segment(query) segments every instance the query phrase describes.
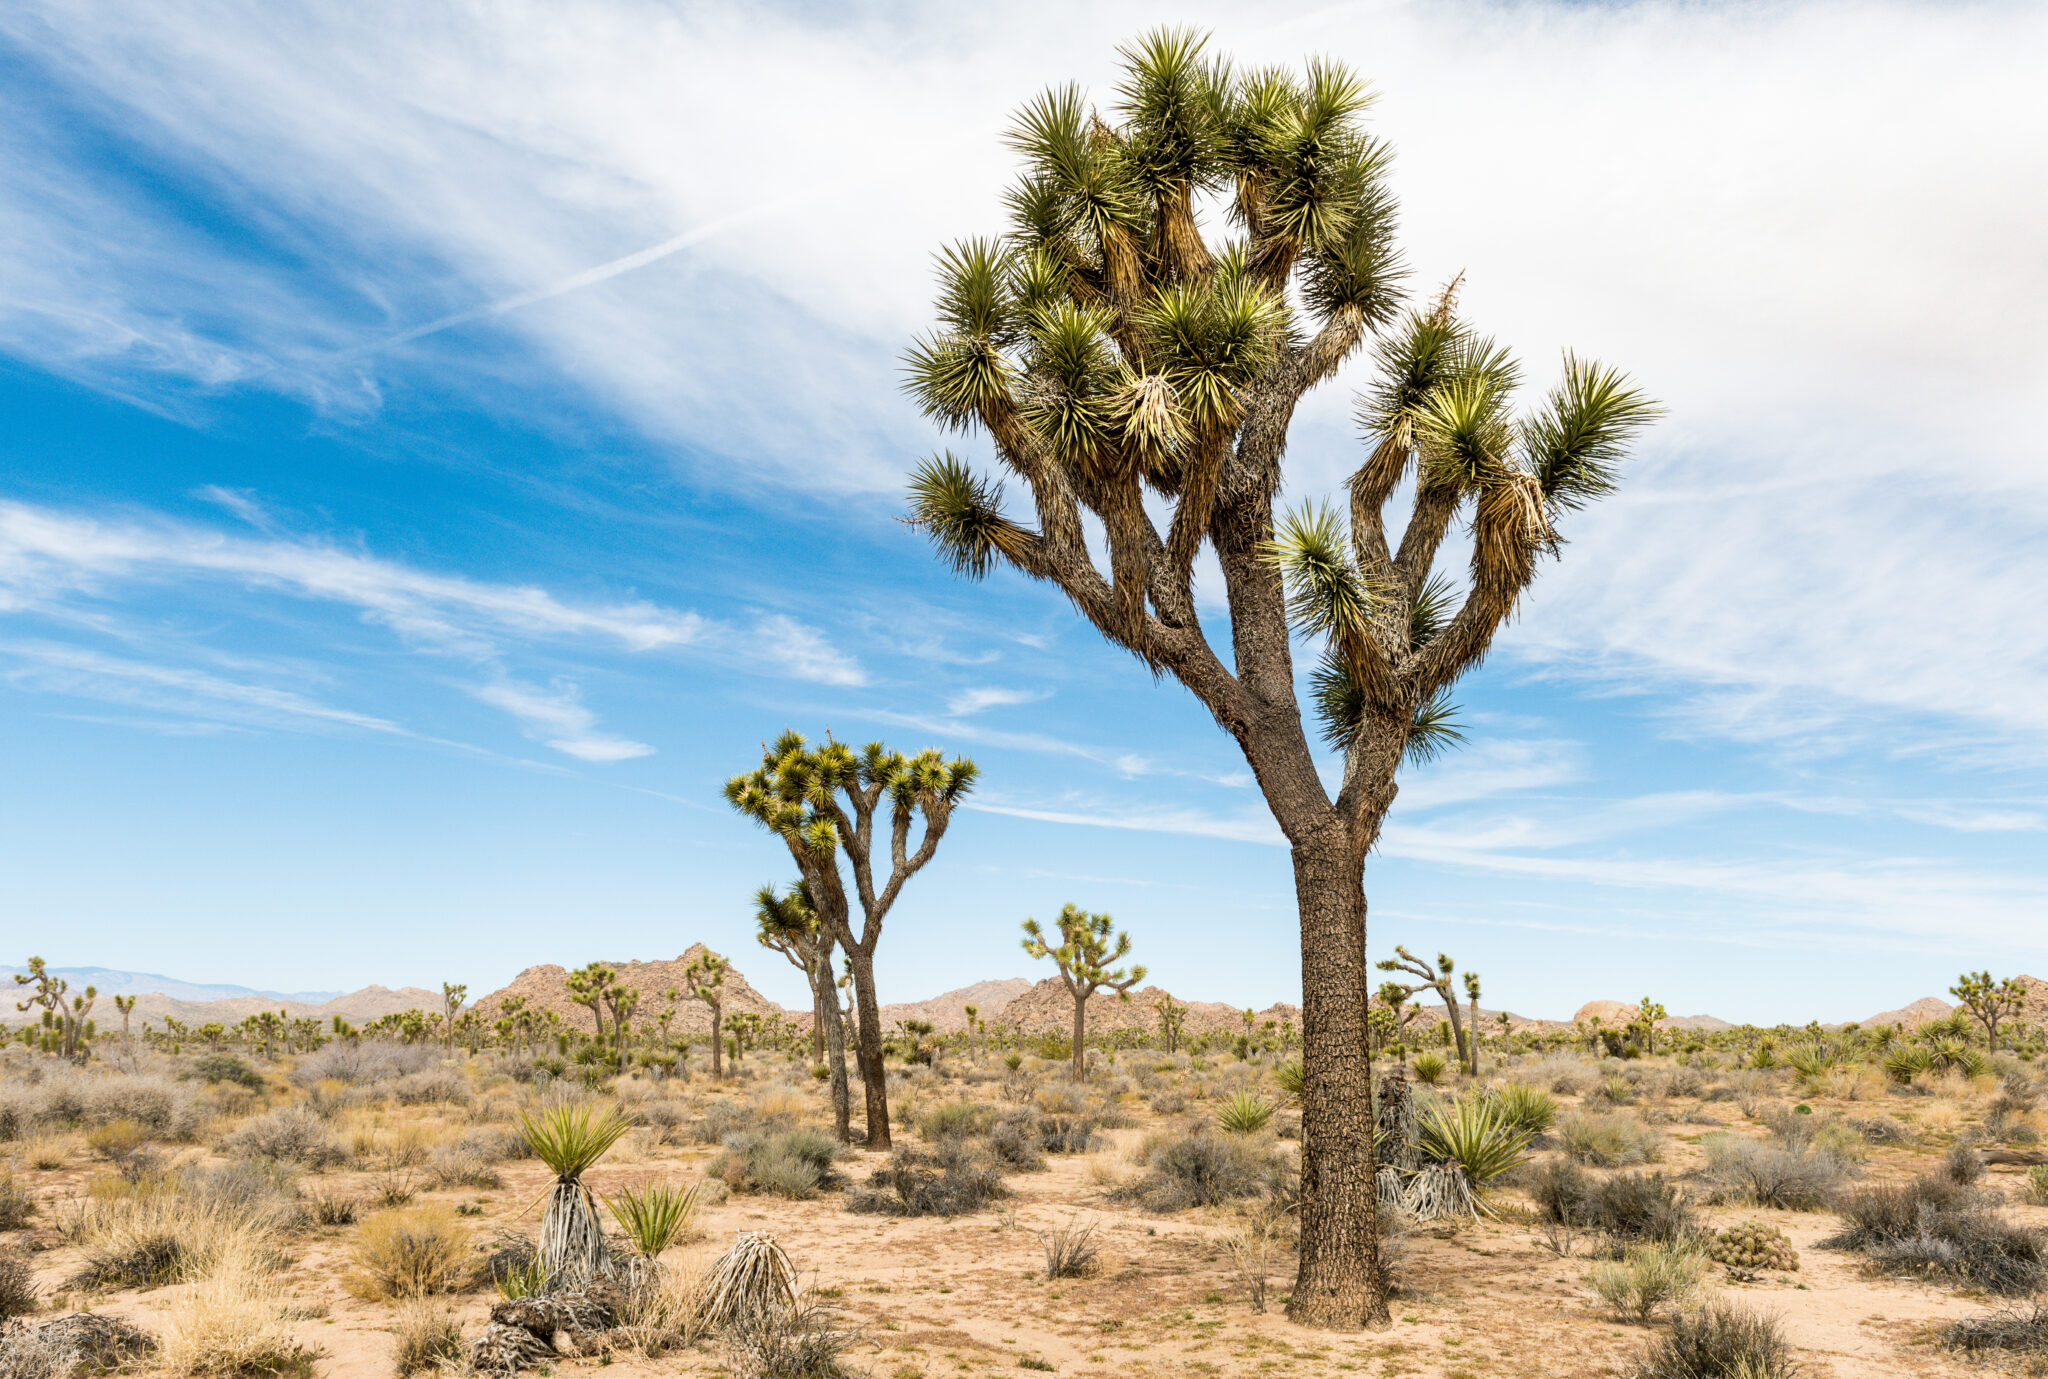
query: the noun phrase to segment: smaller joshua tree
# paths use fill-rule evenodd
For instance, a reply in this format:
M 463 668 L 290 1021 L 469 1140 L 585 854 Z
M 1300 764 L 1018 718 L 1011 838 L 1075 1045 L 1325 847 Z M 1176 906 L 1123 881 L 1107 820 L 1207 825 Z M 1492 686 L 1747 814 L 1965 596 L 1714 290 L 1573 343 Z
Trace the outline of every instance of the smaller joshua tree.
M 558 1102 L 522 1114 L 519 1131 L 533 1152 L 557 1177 L 547 1196 L 538 1249 L 538 1262 L 549 1285 L 572 1286 L 611 1272 L 612 1265 L 595 1199 L 580 1178 L 626 1133 L 631 1124 L 612 1106 L 601 1110 L 589 1103 Z
M 764 946 L 783 953 L 787 960 L 804 972 L 813 997 L 813 1055 L 827 1066 L 837 1136 L 843 1142 L 850 1142 L 850 1087 L 847 1068 L 845 1027 L 837 997 L 832 961 L 835 944 L 819 920 L 808 886 L 800 879 L 781 895 L 772 884 L 761 887 L 755 894 L 757 940 Z
M 1024 921 L 1024 950 L 1034 958 L 1052 957 L 1074 1002 L 1072 1037 L 1072 1076 L 1077 1082 L 1085 1077 L 1084 1043 L 1087 1000 L 1098 990 L 1111 990 L 1122 1000 L 1128 1001 L 1130 989 L 1143 979 L 1147 970 L 1141 965 L 1126 971 L 1113 967 L 1129 953 L 1132 940 L 1127 932 L 1116 933 L 1112 947 L 1113 920 L 1108 914 L 1089 914 L 1070 903 L 1064 906 L 1056 922 L 1061 942 L 1056 946 L 1050 945 L 1035 918 Z
M 1481 1026 L 1479 1005 L 1481 993 L 1480 973 L 1468 970 L 1463 975 L 1463 984 L 1470 1005 L 1470 1028 L 1471 1034 L 1469 1047 L 1468 1072 L 1476 1078 L 1479 1074 L 1479 1045 Z
M 1384 960 L 1376 965 L 1383 971 L 1404 973 L 1419 978 L 1417 982 L 1405 984 L 1404 999 L 1424 990 L 1433 991 L 1445 1006 L 1456 1052 L 1462 1065 L 1466 1056 L 1466 1042 L 1460 1008 L 1451 982 L 1456 966 L 1447 955 L 1439 954 L 1434 968 L 1414 955 L 1403 946 L 1396 945 L 1396 958 Z M 1383 996 L 1386 990 L 1390 983 L 1382 986 Z
M 1995 1051 L 1998 1046 L 1998 1028 L 2006 1019 L 2020 1015 L 2025 1010 L 2027 987 L 2020 979 L 2009 977 L 1995 983 L 1987 970 L 1974 973 L 1963 973 L 1950 991 L 1973 1018 L 1984 1026 L 1989 1047 Z
M 1158 1017 L 1162 1036 L 1166 1042 L 1169 1055 L 1177 1052 L 1188 1008 L 1174 1002 L 1170 994 L 1162 994 L 1154 1003 L 1152 1007 Z
M 603 1015 L 604 993 L 616 978 L 615 970 L 600 962 L 593 962 L 567 975 L 566 984 L 571 1000 L 588 1008 L 592 1012 L 596 1036 L 600 1044 L 604 1043 L 605 1027 Z
M 467 999 L 467 985 L 444 982 L 442 986 L 443 1007 L 444 1011 L 443 1031 L 447 1051 L 452 1054 L 454 1046 L 456 1015 Z
M 83 995 L 64 1000 L 69 991 L 68 982 L 49 973 L 44 958 L 31 956 L 27 972 L 15 974 L 14 981 L 19 985 L 35 987 L 28 1000 L 17 1002 L 17 1009 L 24 1012 L 39 1006 L 43 1011 L 42 1020 L 46 1028 L 54 1030 L 55 1052 L 66 1058 L 76 1058 L 91 1035 L 89 1014 L 98 994 L 95 986 L 87 985 Z
M 729 965 L 728 960 L 707 949 L 686 966 L 684 977 L 691 994 L 709 1007 L 711 1014 L 711 1045 L 712 1075 L 715 1081 L 723 1080 L 723 986 Z

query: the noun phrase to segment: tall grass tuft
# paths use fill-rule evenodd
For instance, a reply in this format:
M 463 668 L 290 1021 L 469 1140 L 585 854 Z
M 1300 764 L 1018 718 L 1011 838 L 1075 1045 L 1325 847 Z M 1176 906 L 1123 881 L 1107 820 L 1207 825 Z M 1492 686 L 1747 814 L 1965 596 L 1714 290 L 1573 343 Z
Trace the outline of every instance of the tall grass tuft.
M 1242 1135 L 1254 1134 L 1266 1128 L 1272 1118 L 1276 1108 L 1271 1101 L 1256 1092 L 1241 1090 L 1228 1096 L 1219 1108 L 1216 1117 L 1218 1126 L 1227 1133 Z
M 704 1190 L 703 1182 L 682 1189 L 668 1184 L 654 1184 L 641 1189 L 626 1188 L 604 1199 L 620 1228 L 634 1249 L 642 1256 L 653 1259 L 684 1237 L 689 1230 Z
M 1424 1107 L 1418 1117 L 1419 1146 L 1425 1159 L 1433 1163 L 1458 1165 L 1471 1187 L 1480 1188 L 1524 1162 L 1532 1132 L 1509 1123 L 1499 1103 L 1492 1098 L 1466 1097 L 1447 1107 L 1438 1105 Z

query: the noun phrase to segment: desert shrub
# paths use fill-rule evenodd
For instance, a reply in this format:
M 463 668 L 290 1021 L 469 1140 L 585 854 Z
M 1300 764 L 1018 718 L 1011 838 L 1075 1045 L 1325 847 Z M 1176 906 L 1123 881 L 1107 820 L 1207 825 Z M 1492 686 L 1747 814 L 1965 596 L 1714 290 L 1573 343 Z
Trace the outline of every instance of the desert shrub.
M 1819 1210 L 1827 1207 L 1854 1167 L 1836 1153 L 1809 1145 L 1795 1150 L 1733 1134 L 1706 1136 L 1700 1144 L 1708 1160 L 1701 1174 L 1711 1202 L 1736 1202 L 1793 1210 Z
M 0 1323 L 14 1317 L 32 1314 L 38 1306 L 38 1293 L 33 1280 L 33 1270 L 26 1259 L 14 1253 L 0 1253 Z
M 435 1186 L 440 1188 L 471 1187 L 493 1191 L 503 1186 L 503 1177 L 482 1154 L 462 1142 L 437 1146 L 429 1155 L 428 1172 Z
M 1523 1075 L 1535 1085 L 1548 1087 L 1551 1092 L 1560 1095 L 1576 1095 L 1582 1093 L 1591 1083 L 1594 1074 L 1581 1062 L 1566 1055 L 1554 1054 L 1546 1057 L 1524 1070 Z
M 266 1085 L 261 1073 L 240 1058 L 229 1054 L 213 1054 L 196 1059 L 189 1071 L 191 1076 L 215 1085 L 225 1082 L 259 1092 L 263 1091 Z
M 424 1372 L 439 1372 L 459 1367 L 464 1358 L 460 1324 L 444 1305 L 421 1298 L 410 1301 L 400 1308 L 390 1329 L 395 1338 L 392 1359 L 396 1374 L 402 1379 Z
M 723 1329 L 732 1373 L 768 1379 L 841 1379 L 851 1373 L 844 1356 L 861 1342 L 859 1334 L 845 1325 L 839 1314 L 818 1299 L 808 1295 L 787 1306 L 749 1310 Z
M 1714 1300 L 1697 1309 L 1678 1313 L 1665 1333 L 1646 1348 L 1634 1370 L 1639 1379 L 1792 1379 L 1800 1372 L 1777 1318 Z
M 353 1043 L 334 1042 L 313 1053 L 300 1057 L 287 1076 L 294 1085 L 305 1087 L 329 1079 L 353 1085 L 359 1085 L 391 1081 L 432 1068 L 441 1060 L 440 1050 L 426 1045 L 364 1040 Z
M 354 1224 L 359 1214 L 359 1204 L 354 1197 L 338 1194 L 327 1194 L 317 1193 L 308 1198 L 308 1205 L 315 1222 L 323 1226 L 341 1226 Z
M 1297 1100 L 1301 1097 L 1305 1088 L 1305 1075 L 1304 1064 L 1299 1058 L 1282 1061 L 1274 1067 L 1275 1080 L 1282 1091 L 1289 1098 Z
M 1673 1245 L 1693 1239 L 1698 1233 L 1697 1215 L 1674 1183 L 1658 1172 L 1636 1172 L 1616 1174 L 1592 1185 L 1586 1224 L 1621 1242 L 1654 1242 Z
M 1062 1112 L 1043 1113 L 1037 1117 L 1036 1134 L 1038 1148 L 1044 1153 L 1059 1154 L 1083 1154 L 1101 1142 L 1097 1132 L 1098 1123 L 1093 1117 Z
M 1789 1240 L 1781 1230 L 1761 1222 L 1751 1221 L 1732 1226 L 1714 1235 L 1707 1244 L 1707 1253 L 1714 1261 L 1733 1268 L 1797 1271 L 1799 1259 Z
M 677 1101 L 659 1100 L 646 1103 L 639 1109 L 637 1120 L 654 1131 L 657 1142 L 666 1145 L 680 1144 L 689 1119 L 687 1109 Z
M 1029 1112 L 1013 1111 L 991 1124 L 986 1135 L 986 1143 L 991 1154 L 1007 1168 L 1014 1170 L 1035 1171 L 1044 1169 L 1046 1165 L 1041 1148 L 1036 1116 Z
M 695 1273 L 681 1268 L 669 1267 L 640 1273 L 629 1282 L 613 1333 L 614 1339 L 637 1350 L 651 1360 L 694 1344 L 702 1330 L 704 1306 L 700 1279 Z
M 1552 1095 L 1538 1087 L 1522 1082 L 1510 1082 L 1488 1094 L 1498 1107 L 1505 1124 L 1527 1132 L 1532 1137 L 1548 1130 L 1556 1122 L 1557 1104 Z
M 1254 1134 L 1266 1128 L 1276 1109 L 1272 1102 L 1256 1092 L 1238 1091 L 1226 1098 L 1218 1109 L 1216 1116 L 1217 1127 L 1228 1133 L 1242 1135 Z
M 242 1160 L 210 1168 L 198 1165 L 187 1166 L 176 1176 L 175 1189 L 187 1204 L 202 1210 L 215 1211 L 268 1233 L 285 1234 L 305 1229 L 311 1216 L 297 1186 L 298 1172 L 292 1164 L 273 1160 Z
M 2034 1205 L 2048 1205 L 2048 1165 L 2036 1165 L 2028 1169 L 2021 1188 L 2022 1199 Z M 5 1184 L 0 1182 L 0 1226 L 4 1226 Z
M 1595 1183 L 1591 1176 L 1568 1158 L 1536 1162 L 1523 1176 L 1525 1189 L 1546 1220 L 1554 1224 L 1588 1227 L 1592 1224 Z
M 1999 1295 L 2022 1295 L 2048 1282 L 2048 1243 L 2042 1233 L 2013 1224 L 1990 1210 L 1981 1194 L 1937 1174 L 1928 1174 L 1904 1184 L 1876 1185 L 1845 1196 L 1836 1208 L 1844 1227 L 1821 1243 L 1822 1247 L 1860 1252 L 1883 1269 L 1907 1274 L 1958 1280 Z
M 1188 1099 L 1185 1093 L 1177 1088 L 1167 1088 L 1152 1093 L 1148 1099 L 1149 1106 L 1156 1113 L 1162 1116 L 1176 1116 L 1186 1112 L 1188 1105 Z
M 91 1127 L 124 1120 L 138 1124 L 152 1139 L 189 1140 L 204 1120 L 204 1113 L 190 1088 L 158 1075 L 92 1070 L 45 1074 L 38 1082 L 0 1084 L 0 1140 L 28 1138 L 38 1127 Z
M 719 1101 L 711 1104 L 705 1111 L 695 1127 L 695 1137 L 700 1144 L 722 1144 L 733 1135 L 749 1132 L 753 1124 L 752 1116 L 743 1108 L 729 1102 Z
M 1132 1202 L 1154 1212 L 1170 1212 L 1198 1206 L 1213 1206 L 1280 1188 L 1286 1168 L 1279 1155 L 1251 1140 L 1200 1133 L 1153 1135 L 1140 1147 L 1139 1158 L 1147 1170 L 1140 1178 L 1110 1191 L 1111 1200 Z
M 401 1105 L 420 1105 L 467 1102 L 471 1093 L 468 1080 L 459 1069 L 443 1065 L 407 1074 L 392 1081 L 388 1092 Z
M 1916 1076 L 1933 1069 L 1933 1057 L 1926 1048 L 1917 1044 L 1895 1043 L 1885 1050 L 1882 1060 L 1882 1068 L 1887 1078 L 1898 1085 L 1910 1084 Z
M 1046 1278 L 1051 1279 L 1083 1277 L 1094 1273 L 1099 1265 L 1100 1247 L 1096 1239 L 1097 1228 L 1094 1224 L 1080 1225 L 1070 1222 L 1066 1225 L 1041 1234 L 1046 1260 Z
M 201 1277 L 232 1255 L 251 1251 L 265 1244 L 262 1226 L 237 1216 L 217 1199 L 190 1199 L 166 1184 L 152 1190 L 109 1199 L 90 1199 L 67 1225 L 80 1247 L 80 1266 L 70 1284 L 83 1289 L 151 1288 Z
M 250 1119 L 223 1138 L 220 1148 L 224 1154 L 241 1157 L 261 1157 L 283 1162 L 298 1163 L 317 1168 L 340 1162 L 345 1156 L 340 1146 L 333 1141 L 320 1117 L 305 1106 L 291 1105 L 277 1108 Z
M 125 1162 L 146 1147 L 149 1138 L 146 1129 L 131 1119 L 119 1118 L 88 1129 L 84 1138 L 89 1149 L 100 1157 L 117 1165 Z
M 1902 1145 L 1911 1142 L 1911 1134 L 1903 1125 L 1887 1116 L 1878 1116 L 1845 1122 L 1868 1144 L 1889 1145 Z
M 1941 1339 L 1947 1348 L 1974 1354 L 1996 1351 L 2035 1355 L 2048 1354 L 2048 1304 L 2036 1301 L 2024 1308 L 2007 1309 L 1954 1323 L 1943 1329 Z
M 34 1196 L 16 1180 L 11 1171 L 0 1168 L 0 1231 L 20 1229 L 27 1225 L 36 1212 L 37 1205 Z
M 847 1206 L 849 1211 L 897 1216 L 956 1216 L 977 1211 L 1007 1194 L 1000 1168 L 993 1159 L 957 1138 L 942 1141 L 931 1153 L 900 1149 L 893 1154 L 889 1166 L 875 1172 L 866 1188 L 848 1194 Z
M 994 1118 L 990 1108 L 966 1101 L 951 1101 L 934 1107 L 917 1118 L 916 1123 L 919 1135 L 928 1142 L 979 1135 L 987 1130 Z
M 1658 1134 L 1632 1115 L 1620 1113 L 1597 1115 L 1575 1113 L 1562 1120 L 1560 1131 L 1567 1154 L 1576 1162 L 1605 1167 L 1638 1164 L 1655 1160 L 1661 1152 Z
M 1622 1260 L 1596 1264 L 1588 1279 L 1595 1292 L 1623 1319 L 1646 1325 L 1659 1308 L 1685 1302 L 1701 1288 L 1710 1261 L 1689 1244 L 1647 1242 L 1630 1246 Z
M 763 1193 L 795 1200 L 812 1198 L 835 1180 L 831 1169 L 840 1149 L 832 1138 L 814 1130 L 799 1129 L 768 1134 L 755 1133 L 734 1135 L 727 1140 L 724 1151 L 708 1167 L 706 1172 L 722 1181 L 730 1191 L 741 1193 Z
M 1423 1084 L 1434 1086 L 1440 1082 L 1448 1068 L 1448 1061 L 1443 1055 L 1434 1051 L 1425 1051 L 1415 1057 L 1410 1066 L 1415 1078 Z
M 1662 1082 L 1661 1094 L 1668 1097 L 1700 1098 L 1706 1092 L 1706 1076 L 1700 1068 L 1687 1064 L 1669 1069 Z
M 468 1231 L 447 1207 L 435 1204 L 383 1211 L 365 1220 L 359 1228 L 353 1251 L 358 1272 L 348 1280 L 351 1291 L 372 1300 L 421 1298 L 433 1294 L 463 1291 L 476 1281 Z
M 1951 1181 L 1962 1186 L 1972 1186 L 1981 1180 L 1985 1172 L 1983 1163 L 1972 1144 L 1965 1140 L 1958 1140 L 1950 1149 L 1943 1162 L 1939 1171 Z

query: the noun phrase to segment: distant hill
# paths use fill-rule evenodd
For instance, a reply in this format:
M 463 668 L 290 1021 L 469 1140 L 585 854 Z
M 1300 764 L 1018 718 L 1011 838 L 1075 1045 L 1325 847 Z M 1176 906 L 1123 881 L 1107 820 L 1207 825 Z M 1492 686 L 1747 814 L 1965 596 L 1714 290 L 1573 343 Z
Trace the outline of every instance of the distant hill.
M 998 1017 L 987 1017 L 992 1024 L 1010 1025 L 1025 1033 L 1064 1032 L 1071 1030 L 1073 999 L 1059 977 L 1047 977 L 1009 1002 Z M 1155 1033 L 1159 1027 L 1154 1003 L 1170 994 L 1155 985 L 1132 991 L 1128 1001 L 1119 1000 L 1114 994 L 1098 992 L 1087 1004 L 1087 1027 L 1093 1033 L 1133 1028 Z M 1212 1032 L 1234 1032 L 1243 1029 L 1243 1010 L 1219 1002 L 1175 1001 L 1187 1008 L 1183 1029 L 1186 1036 Z M 1256 1025 L 1270 1019 L 1291 1021 L 1298 1033 L 1302 1019 L 1298 1006 L 1279 1002 L 1253 1014 Z
M 555 1010 L 571 1028 L 594 1033 L 594 1018 L 590 1009 L 571 1000 L 566 985 L 568 969 L 554 963 L 525 968 L 505 987 L 476 999 L 475 1006 L 495 1018 L 500 1000 L 514 996 L 524 997 L 529 1008 Z M 618 981 L 641 992 L 635 1022 L 657 1016 L 668 1004 L 663 993 L 674 987 L 686 992 L 691 988 L 684 975 L 689 963 L 707 950 L 699 942 L 673 960 L 635 961 L 606 961 L 616 972 Z M 789 1014 L 808 1028 L 810 1011 L 790 1012 L 758 993 L 736 965 L 729 967 L 723 982 L 723 1012 L 729 1015 L 743 1010 L 762 1015 Z M 710 1027 L 710 1008 L 702 1002 L 685 995 L 676 1002 L 677 1014 L 671 1030 L 707 1034 Z
M 984 980 L 920 1002 L 886 1004 L 879 1008 L 884 1029 L 893 1028 L 895 1021 L 915 1019 L 930 1022 L 939 1033 L 954 1033 L 966 1029 L 965 1005 L 976 1005 L 979 1018 L 992 1024 L 1003 1023 L 1002 1013 L 1010 1003 L 1032 989 L 1031 980 L 1019 977 L 999 980 Z
M 1864 1027 L 1882 1024 L 1900 1025 L 1909 1029 L 1923 1022 L 1941 1019 L 1952 1013 L 1957 1007 L 1938 997 L 1928 995 L 1901 1008 L 1878 1013 L 1861 1022 Z M 2039 1028 L 2048 1024 L 2048 982 L 2022 974 L 2015 980 L 2026 989 L 2026 1005 L 2018 1016 L 2019 1022 Z
M 207 1001 L 219 999 L 246 998 L 316 1004 L 334 1000 L 346 994 L 340 991 L 282 992 L 249 988 L 237 985 L 196 983 L 156 974 L 95 967 L 49 968 L 52 974 L 68 981 L 74 992 L 81 992 L 86 985 L 93 985 L 103 996 L 154 993 L 179 1001 Z M 27 970 L 0 965 L 0 983 Z
M 190 1027 L 214 1021 L 231 1025 L 261 1011 L 283 1011 L 288 1018 L 311 1018 L 327 1023 L 336 1014 L 356 1024 L 407 1009 L 439 1010 L 441 995 L 418 988 L 391 989 L 374 985 L 318 1003 L 251 996 L 198 1001 L 177 999 L 154 993 L 139 993 L 131 1024 L 139 1031 L 145 1022 L 161 1028 L 166 1018 L 176 1018 Z M 122 1018 L 104 992 L 92 1014 L 102 1030 L 118 1030 Z

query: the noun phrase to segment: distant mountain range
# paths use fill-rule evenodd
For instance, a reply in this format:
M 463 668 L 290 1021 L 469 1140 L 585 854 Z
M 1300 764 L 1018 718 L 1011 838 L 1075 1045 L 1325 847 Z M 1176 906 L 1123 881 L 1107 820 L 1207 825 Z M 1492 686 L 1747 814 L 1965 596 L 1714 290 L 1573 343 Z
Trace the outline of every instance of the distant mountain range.
M 51 968 L 77 992 L 92 984 L 103 996 L 138 995 L 134 1026 L 171 1017 L 192 1025 L 215 1020 L 231 1024 L 265 1009 L 325 1020 L 336 1014 L 357 1023 L 411 1008 L 439 1010 L 440 994 L 423 989 L 370 986 L 351 993 L 324 991 L 284 993 L 101 967 Z M 907 1018 L 928 1021 L 943 1033 L 966 1028 L 965 1005 L 975 1005 L 981 1021 L 1033 1030 L 1067 1028 L 1072 1003 L 1056 977 L 1037 981 L 1015 977 L 978 982 L 922 1001 L 884 1004 L 880 1012 L 885 1028 Z M 506 987 L 471 1003 L 493 1013 L 501 996 L 521 995 L 533 1006 L 556 1009 L 574 1024 L 588 1024 L 590 1012 L 568 1000 L 562 967 L 544 963 L 524 970 Z M 675 960 L 613 963 L 621 980 L 642 990 L 640 1015 L 653 1015 L 666 1003 L 661 997 L 703 945 L 694 945 Z M 1105 1030 L 1126 1025 L 1156 1027 L 1155 1001 L 1167 993 L 1150 986 L 1125 1003 L 1099 994 L 1089 1005 L 1090 1028 Z M 1859 1022 L 1911 1026 L 1946 1015 L 1953 1007 L 1936 997 L 1926 997 Z M 1243 1012 L 1220 1003 L 1189 1001 L 1188 1032 L 1239 1029 Z M 726 979 L 726 1011 L 753 1010 L 765 1014 L 785 1009 L 757 993 L 735 965 Z M 1595 1000 L 1581 1007 L 1574 1020 L 1601 1015 L 1603 1027 L 1625 1023 L 1633 1004 Z M 2022 976 L 2030 991 L 2024 1021 L 2048 1024 L 2048 984 Z M 676 1027 L 694 1032 L 708 1025 L 708 1010 L 697 1001 L 681 1001 Z M 1665 1027 L 1702 1030 L 1731 1029 L 1731 1023 L 1710 1015 L 1670 1017 Z M 1572 1028 L 1572 1023 L 1509 1015 L 1510 1027 L 1540 1031 Z M 1299 1026 L 1299 1008 L 1283 1003 L 1258 1013 L 1257 1019 L 1286 1018 Z M 93 1011 L 102 1028 L 119 1028 L 120 1016 L 106 999 Z M 12 985 L 7 979 L 22 969 L 0 965 L 0 989 Z M 1417 1013 L 1431 1023 L 1442 1015 L 1440 1007 L 1426 1006 Z M 1491 1032 L 1498 1014 L 1482 1009 L 1481 1024 Z M 789 1009 L 787 1013 L 808 1024 L 809 1009 Z
M 192 1002 L 239 998 L 254 998 L 316 1004 L 332 1001 L 346 994 L 340 991 L 282 992 L 254 989 L 236 985 L 195 983 L 157 974 L 94 967 L 50 968 L 52 974 L 67 981 L 75 993 L 92 984 L 103 996 L 154 993 L 176 1000 Z M 0 983 L 27 970 L 0 965 Z

